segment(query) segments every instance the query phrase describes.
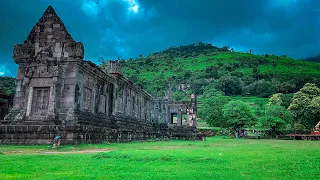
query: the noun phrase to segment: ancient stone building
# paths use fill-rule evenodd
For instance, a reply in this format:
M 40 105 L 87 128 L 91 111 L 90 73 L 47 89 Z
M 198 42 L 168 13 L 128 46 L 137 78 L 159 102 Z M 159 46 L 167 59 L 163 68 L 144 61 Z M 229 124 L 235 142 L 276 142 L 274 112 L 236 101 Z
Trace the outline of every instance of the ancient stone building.
M 3 119 L 6 115 L 7 113 L 8 115 L 9 110 L 12 106 L 13 102 L 12 103 L 13 97 L 12 95 L 9 95 L 5 93 L 2 93 L 0 90 L 0 119 Z
M 50 144 L 56 135 L 60 135 L 63 143 L 79 143 L 83 142 L 92 143 L 107 141 L 128 141 L 136 139 L 159 138 L 172 138 L 195 139 L 197 135 L 195 125 L 195 115 L 192 114 L 188 124 L 184 126 L 179 122 L 176 126 L 172 126 L 171 114 L 183 109 L 191 113 L 187 108 L 192 109 L 197 105 L 191 102 L 179 109 L 167 99 L 154 98 L 146 92 L 138 88 L 122 75 L 120 61 L 107 61 L 101 68 L 89 61 L 84 60 L 84 45 L 80 42 L 76 42 L 71 36 L 53 8 L 49 6 L 39 21 L 32 29 L 24 43 L 14 46 L 13 59 L 19 65 L 16 80 L 16 91 L 13 106 L 9 114 L 0 123 L 0 143 L 43 144 Z

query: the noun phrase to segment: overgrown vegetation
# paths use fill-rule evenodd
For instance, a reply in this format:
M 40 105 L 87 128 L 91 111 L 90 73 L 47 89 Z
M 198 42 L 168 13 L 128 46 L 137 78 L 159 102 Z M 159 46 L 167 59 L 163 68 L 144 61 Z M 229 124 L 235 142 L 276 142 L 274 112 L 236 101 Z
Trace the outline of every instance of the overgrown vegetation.
M 320 84 L 320 64 L 296 60 L 285 56 L 265 55 L 258 55 L 247 53 L 233 52 L 227 47 L 220 48 L 209 44 L 200 43 L 183 46 L 170 48 L 161 52 L 152 54 L 145 57 L 140 56 L 139 58 L 122 61 L 123 71 L 125 75 L 137 85 L 142 87 L 150 93 L 159 96 L 164 96 L 167 81 L 169 77 L 172 77 L 171 83 L 174 97 L 181 98 L 181 94 L 189 96 L 193 88 L 198 95 L 202 95 L 206 88 L 211 87 L 222 91 L 227 95 L 252 95 L 260 97 L 268 97 L 275 93 L 295 93 L 307 83 L 314 83 L 319 86 Z
M 2 93 L 8 95 L 12 94 L 14 93 L 15 85 L 15 78 L 11 77 L 4 76 L 0 76 L 0 93 Z
M 257 128 L 267 127 L 273 135 L 281 134 L 281 129 L 294 129 L 297 127 L 312 128 L 316 123 L 318 116 L 314 115 L 319 111 L 310 109 L 315 108 L 318 104 L 318 99 L 313 97 L 313 100 L 305 99 L 306 104 L 298 106 L 303 110 L 294 110 L 295 102 L 300 102 L 300 100 L 291 100 L 299 98 L 299 93 L 293 97 L 294 93 L 298 92 L 302 87 L 308 83 L 313 83 L 315 87 L 320 86 L 320 64 L 297 60 L 284 56 L 268 55 L 256 55 L 251 53 L 245 53 L 235 52 L 227 47 L 220 48 L 212 45 L 199 42 L 201 43 L 184 46 L 173 47 L 158 53 L 154 53 L 145 57 L 141 56 L 134 60 L 122 61 L 123 71 L 128 78 L 155 96 L 164 96 L 168 78 L 171 78 L 172 93 L 175 100 L 188 100 L 193 91 L 199 96 L 199 122 L 205 120 L 209 126 L 218 127 L 226 127 L 238 130 L 244 127 Z M 235 107 L 226 108 L 234 101 L 241 105 L 242 110 L 247 113 L 237 113 L 229 115 Z M 313 117 L 308 118 L 301 114 L 306 113 Z M 237 122 L 230 122 L 238 118 Z M 314 120 L 305 120 L 309 118 Z M 298 111 L 302 111 L 299 115 Z

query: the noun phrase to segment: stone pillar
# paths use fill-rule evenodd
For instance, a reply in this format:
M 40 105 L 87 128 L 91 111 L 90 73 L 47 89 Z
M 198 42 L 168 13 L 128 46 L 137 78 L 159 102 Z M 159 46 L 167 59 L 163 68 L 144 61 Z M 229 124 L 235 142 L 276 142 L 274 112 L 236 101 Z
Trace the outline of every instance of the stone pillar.
M 91 105 L 91 109 L 90 112 L 94 114 L 95 114 L 96 102 L 96 86 L 93 86 L 92 90 L 91 99 L 91 103 L 90 101 Z
M 177 118 L 177 122 L 178 126 L 181 126 L 182 124 L 182 114 L 181 109 L 178 109 Z
M 31 112 L 32 103 L 33 95 L 33 87 L 30 87 L 29 90 L 28 98 L 27 102 L 27 106 L 26 117 L 30 117 L 29 116 Z
M 192 127 L 196 127 L 197 125 L 196 117 L 196 113 L 194 113 L 192 119 L 193 117 L 192 126 Z
M 117 89 L 119 88 L 117 84 L 115 83 L 114 82 L 113 95 L 113 103 L 112 101 L 113 105 L 113 108 L 112 115 L 115 115 L 116 112 L 118 112 L 119 102 L 120 101 L 119 96 L 121 96 L 117 94 Z M 120 89 L 118 91 L 120 94 Z M 123 94 L 122 95 L 123 97 Z
M 55 117 L 55 113 L 56 99 L 56 86 L 51 86 L 50 89 L 49 99 L 48 106 L 48 116 L 49 118 L 53 118 Z

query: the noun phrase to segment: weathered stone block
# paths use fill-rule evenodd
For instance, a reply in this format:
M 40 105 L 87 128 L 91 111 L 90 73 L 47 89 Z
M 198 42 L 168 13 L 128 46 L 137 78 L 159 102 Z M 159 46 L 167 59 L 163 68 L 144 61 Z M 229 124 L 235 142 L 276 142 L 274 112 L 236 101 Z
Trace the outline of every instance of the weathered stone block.
M 56 28 L 60 28 L 60 24 L 53 24 L 53 28 L 55 29 Z

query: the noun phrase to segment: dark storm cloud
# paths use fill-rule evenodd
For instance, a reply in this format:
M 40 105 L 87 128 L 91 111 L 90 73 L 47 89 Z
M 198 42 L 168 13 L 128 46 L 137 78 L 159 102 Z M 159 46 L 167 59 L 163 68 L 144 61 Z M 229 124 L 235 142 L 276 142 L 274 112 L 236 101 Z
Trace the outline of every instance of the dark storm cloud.
M 16 69 L 11 57 L 14 44 L 23 42 L 33 26 L 41 16 L 48 5 L 52 4 L 58 14 L 64 22 L 69 32 L 76 40 L 85 43 L 85 58 L 96 62 L 101 56 L 107 59 L 120 57 L 125 58 L 136 57 L 141 53 L 145 55 L 173 46 L 203 41 L 221 46 L 227 45 L 239 51 L 247 51 L 251 49 L 256 53 L 285 54 L 297 58 L 302 58 L 319 54 L 320 42 L 320 1 L 316 0 L 214 0 L 34 0 L 30 1 L 20 0 L 0 1 L 0 20 L 1 24 L 0 37 L 0 75 L 15 75 Z

